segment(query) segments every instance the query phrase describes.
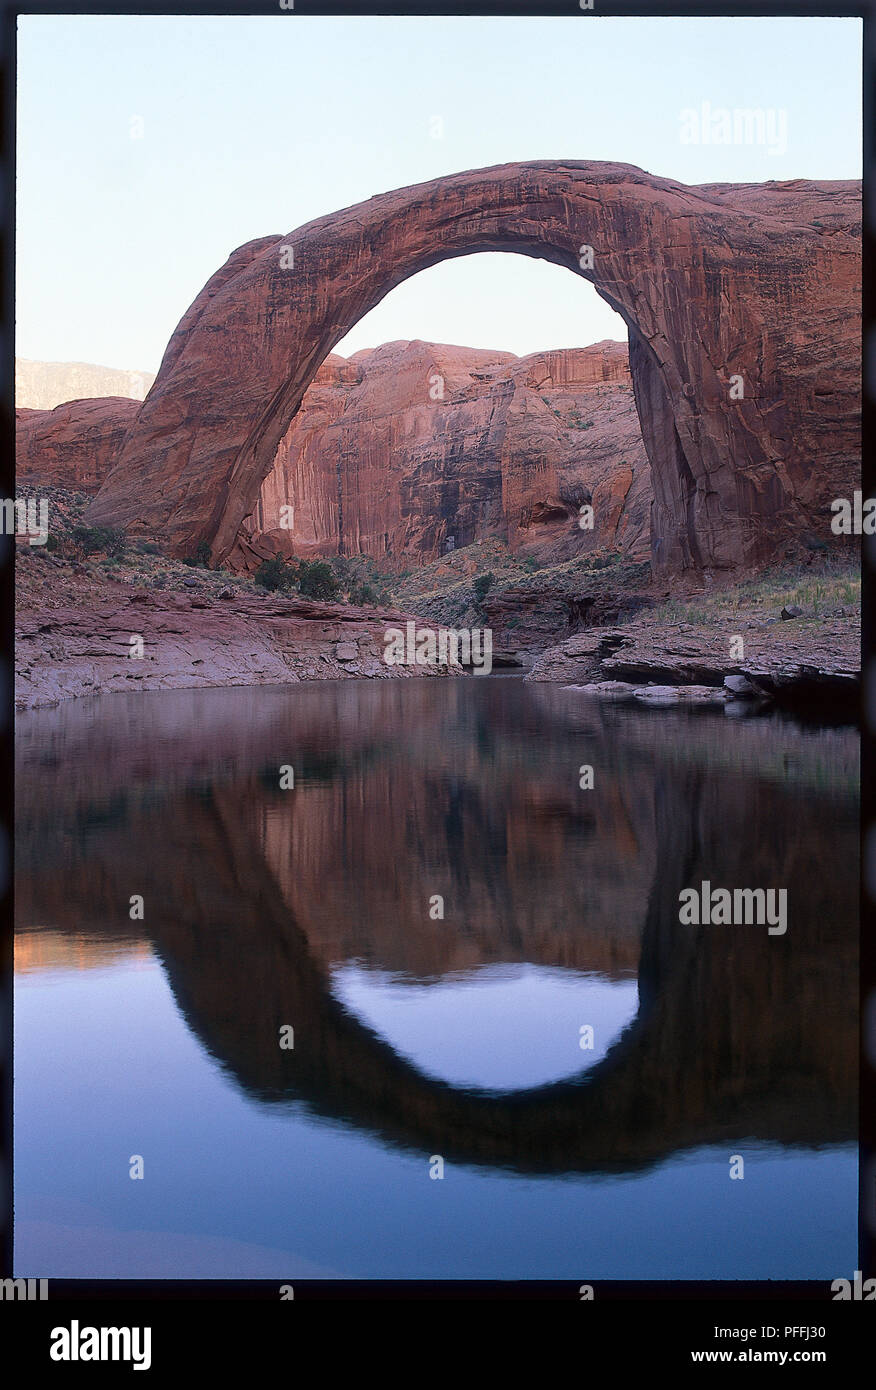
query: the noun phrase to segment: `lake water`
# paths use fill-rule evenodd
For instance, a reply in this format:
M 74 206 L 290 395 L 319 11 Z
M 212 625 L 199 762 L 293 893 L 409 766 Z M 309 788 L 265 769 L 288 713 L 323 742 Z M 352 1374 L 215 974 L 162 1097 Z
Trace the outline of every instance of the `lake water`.
M 15 1152 L 15 1275 L 34 1277 L 173 1278 L 834 1279 L 856 1265 L 858 738 L 853 729 L 804 727 L 785 719 L 630 709 L 511 677 L 468 677 L 135 694 L 76 701 L 18 717 Z M 679 892 L 706 879 L 715 887 L 788 888 L 788 931 L 781 937 L 760 926 L 680 926 Z M 582 766 L 593 767 L 593 788 L 580 787 Z M 281 767 L 293 768 L 294 787 L 281 788 Z

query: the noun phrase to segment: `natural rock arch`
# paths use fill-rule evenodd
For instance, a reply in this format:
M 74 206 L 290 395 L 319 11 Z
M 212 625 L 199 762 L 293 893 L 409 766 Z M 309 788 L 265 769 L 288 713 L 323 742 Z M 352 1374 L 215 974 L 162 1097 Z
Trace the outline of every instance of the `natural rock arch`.
M 241 246 L 205 286 L 174 332 L 152 389 L 88 514 L 90 522 L 162 531 L 179 554 L 208 542 L 214 563 L 227 557 L 302 397 L 323 359 L 359 319 L 404 279 L 449 257 L 508 249 L 554 262 L 588 278 L 629 326 L 631 375 L 653 477 L 652 554 L 656 569 L 729 568 L 762 560 L 787 538 L 807 528 L 829 530 L 829 500 L 847 490 L 859 467 L 860 373 L 860 185 L 852 181 L 686 186 L 625 165 L 541 160 L 472 171 L 384 194 L 310 223 L 284 237 L 270 236 Z M 731 399 L 731 378 L 741 379 L 743 397 Z M 593 247 L 593 268 L 581 251 Z

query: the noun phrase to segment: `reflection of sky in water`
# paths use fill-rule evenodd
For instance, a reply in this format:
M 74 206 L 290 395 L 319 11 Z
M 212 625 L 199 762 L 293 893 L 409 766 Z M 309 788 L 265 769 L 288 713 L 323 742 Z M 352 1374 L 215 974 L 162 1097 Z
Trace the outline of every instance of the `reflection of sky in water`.
M 679 1153 L 647 1170 L 620 1176 L 526 1177 L 501 1171 L 448 1164 L 442 1182 L 428 1179 L 428 1154 L 390 1147 L 368 1132 L 314 1117 L 302 1105 L 269 1107 L 247 1098 L 196 1040 L 182 1019 L 157 959 L 133 962 L 120 954 L 116 967 L 35 971 L 16 976 L 15 1273 L 18 1277 L 191 1278 L 533 1278 L 586 1279 L 833 1278 L 856 1268 L 856 1152 L 853 1146 L 783 1152 L 779 1145 L 736 1143 Z M 745 1181 L 728 1180 L 729 1153 L 746 1155 Z M 144 1181 L 129 1180 L 128 1159 L 136 1152 L 146 1161 Z
M 597 1063 L 635 1015 L 639 1004 L 636 979 L 613 981 L 604 976 L 528 965 L 489 966 L 426 984 L 408 982 L 349 962 L 332 972 L 332 992 L 346 1008 L 424 1073 L 456 1086 L 512 1090 L 536 1086 L 570 1076 Z M 593 1027 L 593 1049 L 583 1050 L 579 1046 L 581 1025 Z

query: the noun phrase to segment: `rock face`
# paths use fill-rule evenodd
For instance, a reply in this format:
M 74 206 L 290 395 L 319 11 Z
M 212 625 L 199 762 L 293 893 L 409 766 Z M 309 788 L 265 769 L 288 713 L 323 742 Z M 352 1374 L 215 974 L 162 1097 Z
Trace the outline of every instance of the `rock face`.
M 16 621 L 16 709 L 39 708 L 82 695 L 135 690 L 160 690 L 227 685 L 289 684 L 302 680 L 460 674 L 459 667 L 389 665 L 383 660 L 386 627 L 404 624 L 408 616 L 393 610 L 361 610 L 297 599 L 266 600 L 242 599 L 216 605 L 189 595 L 167 594 L 110 584 L 93 603 L 31 609 Z M 132 636 L 143 638 L 143 658 L 132 657 Z
M 66 487 L 95 494 L 120 453 L 128 431 L 140 408 L 138 401 L 120 396 L 69 401 L 50 410 L 16 409 L 16 470 L 19 481 Z
M 156 379 L 153 373 L 112 368 L 83 363 L 54 363 L 15 358 L 15 407 L 39 410 L 52 410 L 56 405 L 89 397 L 121 397 L 142 401 Z
M 90 522 L 164 529 L 181 555 L 208 541 L 215 562 L 229 555 L 310 382 L 332 348 L 394 285 L 445 258 L 480 251 L 510 250 L 552 261 L 588 278 L 629 325 L 631 375 L 653 478 L 652 551 L 657 571 L 730 569 L 762 562 L 806 529 L 831 540 L 829 504 L 858 478 L 860 405 L 860 183 L 796 180 L 758 185 L 682 185 L 624 164 L 541 161 L 466 172 L 378 196 L 281 236 L 268 236 L 239 248 L 204 287 L 170 340 L 159 374 L 118 461 L 92 504 Z
M 601 628 L 581 632 L 539 654 L 525 680 L 562 683 L 583 686 L 589 693 L 617 698 L 631 697 L 654 703 L 674 703 L 691 698 L 690 689 L 712 688 L 714 702 L 723 702 L 732 695 L 742 698 L 758 697 L 796 705 L 822 704 L 836 712 L 857 713 L 860 696 L 860 638 L 856 623 L 837 618 L 820 624 L 818 630 L 788 635 L 788 625 L 782 624 L 779 633 L 771 625 L 745 634 L 743 659 L 729 659 L 727 633 L 723 628 L 705 629 L 685 624 L 665 625 L 636 620 L 619 629 Z
M 587 348 L 536 354 L 527 357 L 414 341 L 387 344 L 345 360 L 332 354 L 320 368 L 279 447 L 273 469 L 262 484 L 256 509 L 245 521 L 229 563 L 251 569 L 270 554 L 368 553 L 388 569 L 433 560 L 450 545 L 461 547 L 493 535 L 544 560 L 562 560 L 598 547 L 611 547 L 645 560 L 649 554 L 650 476 L 633 397 L 626 344 L 607 341 Z M 593 530 L 578 526 L 581 503 L 594 507 Z
M 652 605 L 654 599 L 632 587 L 613 586 L 611 575 L 606 579 L 604 572 L 567 586 L 557 582 L 546 588 L 516 586 L 489 592 L 483 604 L 484 618 L 493 635 L 494 652 L 512 664 L 527 664 L 533 654 L 555 646 L 566 637 L 587 628 L 613 625 Z M 644 573 L 639 580 L 643 587 L 648 581 Z

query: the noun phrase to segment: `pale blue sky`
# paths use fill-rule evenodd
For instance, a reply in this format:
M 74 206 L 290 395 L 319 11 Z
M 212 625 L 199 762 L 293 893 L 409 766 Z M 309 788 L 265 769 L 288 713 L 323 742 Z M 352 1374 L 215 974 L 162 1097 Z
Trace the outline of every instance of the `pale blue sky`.
M 525 159 L 578 158 L 626 162 L 687 183 L 860 177 L 860 20 L 608 19 L 577 12 L 567 19 L 311 18 L 288 12 L 264 18 L 22 17 L 19 21 L 18 241 L 18 356 L 156 371 L 173 328 L 205 281 L 236 246 L 257 236 L 289 232 L 306 221 L 384 191 L 466 169 Z M 433 268 L 398 287 L 339 346 L 344 354 L 391 339 L 416 338 L 525 352 L 625 336 L 622 324 L 586 282 L 553 265 L 496 253 L 463 258 Z M 787 147 L 683 143 L 680 112 L 706 103 L 787 113 Z

